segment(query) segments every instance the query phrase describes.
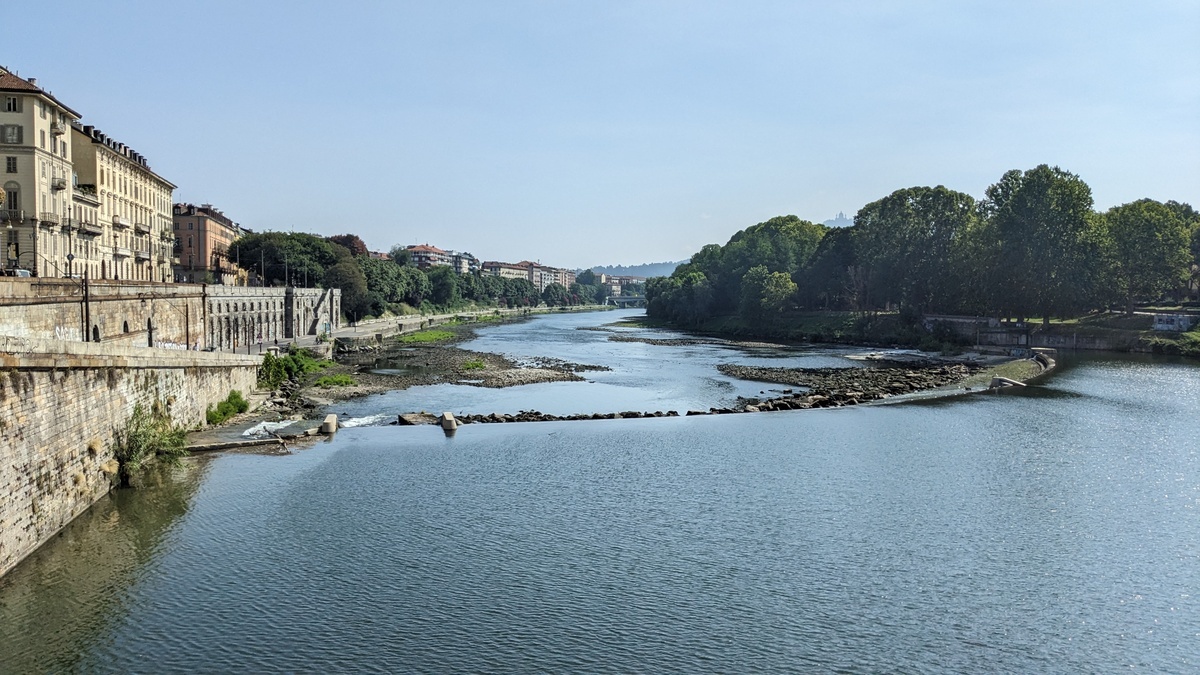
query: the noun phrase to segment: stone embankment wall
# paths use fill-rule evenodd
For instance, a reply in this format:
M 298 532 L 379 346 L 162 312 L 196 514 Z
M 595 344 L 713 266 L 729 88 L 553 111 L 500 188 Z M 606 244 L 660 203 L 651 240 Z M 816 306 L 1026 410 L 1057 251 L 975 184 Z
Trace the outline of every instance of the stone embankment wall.
M 180 349 L 231 349 L 257 343 L 260 339 L 266 344 L 300 335 L 311 335 L 341 326 L 340 289 L 311 289 L 290 287 L 266 288 L 211 285 L 40 278 L 0 278 L 0 335 L 29 338 Z
M 115 464 L 112 448 L 113 435 L 127 423 L 136 404 L 171 403 L 170 411 L 176 422 L 191 427 L 203 424 L 205 410 L 235 389 L 247 393 L 255 387 L 259 356 L 251 356 L 126 346 L 110 343 L 67 342 L 34 338 L 0 337 L 0 576 L 110 490 Z

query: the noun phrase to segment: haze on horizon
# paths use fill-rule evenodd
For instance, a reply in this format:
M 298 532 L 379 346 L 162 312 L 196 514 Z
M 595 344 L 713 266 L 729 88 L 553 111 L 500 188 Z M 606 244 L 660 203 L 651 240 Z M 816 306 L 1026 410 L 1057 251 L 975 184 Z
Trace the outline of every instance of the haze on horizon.
M 51 13 L 35 2 L 7 8 L 0 62 L 48 90 L 98 128 L 148 157 L 154 170 L 178 185 L 176 201 L 210 203 L 251 229 L 359 234 L 373 250 L 420 242 L 474 253 L 481 258 L 585 267 L 686 259 L 706 243 L 723 243 L 737 230 L 784 213 L 821 223 L 905 187 L 940 184 L 978 197 L 1007 170 L 1052 164 L 1082 176 L 1101 210 L 1144 197 L 1200 202 L 1200 3 L 1168 0 L 1128 3 L 805 2 L 346 2 L 125 2 L 116 7 L 65 0 Z

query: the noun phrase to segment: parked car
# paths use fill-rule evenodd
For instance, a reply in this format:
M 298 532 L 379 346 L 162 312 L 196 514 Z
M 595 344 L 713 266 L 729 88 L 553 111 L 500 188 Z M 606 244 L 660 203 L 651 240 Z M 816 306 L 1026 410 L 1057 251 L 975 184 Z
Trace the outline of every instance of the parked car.
M 30 270 L 22 269 L 5 269 L 0 272 L 0 276 L 25 277 L 31 277 L 31 273 Z

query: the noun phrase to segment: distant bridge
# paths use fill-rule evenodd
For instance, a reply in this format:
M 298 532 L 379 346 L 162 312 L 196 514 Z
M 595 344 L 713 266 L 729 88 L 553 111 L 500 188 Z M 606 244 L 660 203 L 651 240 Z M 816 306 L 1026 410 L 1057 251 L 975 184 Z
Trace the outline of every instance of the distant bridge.
M 631 295 L 627 296 L 609 296 L 606 301 L 606 304 L 619 306 L 623 308 L 632 307 L 641 307 L 645 305 L 646 295 Z

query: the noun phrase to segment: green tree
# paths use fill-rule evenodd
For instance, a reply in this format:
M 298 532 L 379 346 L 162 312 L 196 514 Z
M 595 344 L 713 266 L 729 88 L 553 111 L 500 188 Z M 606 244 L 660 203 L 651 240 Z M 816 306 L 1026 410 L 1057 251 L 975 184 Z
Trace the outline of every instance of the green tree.
M 397 244 L 390 249 L 389 253 L 389 257 L 395 264 L 403 266 L 408 266 L 412 265 L 411 253 L 405 246 Z
M 859 259 L 869 272 L 872 283 L 872 295 L 876 302 L 893 302 L 917 312 L 946 308 L 946 300 L 960 283 L 961 271 L 952 263 L 959 258 L 958 249 L 967 232 L 975 225 L 977 210 L 975 200 L 969 195 L 938 186 L 897 190 L 887 197 L 864 206 L 856 215 L 854 229 Z
M 988 282 L 997 290 L 996 309 L 1022 319 L 1037 313 L 1047 325 L 1051 316 L 1073 315 L 1095 305 L 1098 276 L 1101 272 L 1101 224 L 1092 210 L 1093 201 L 1089 186 L 1077 176 L 1059 168 L 1042 165 L 1023 173 L 1016 170 L 1008 171 L 998 182 L 987 189 L 982 209 L 988 220 L 992 275 Z
M 336 264 L 326 272 L 324 282 L 331 288 L 337 288 L 341 290 L 341 305 L 344 314 L 352 317 L 356 320 L 370 313 L 372 308 L 371 298 L 368 293 L 366 279 L 361 269 L 353 260 L 349 258 Z
M 544 288 L 541 296 L 546 305 L 551 306 L 565 306 L 569 304 L 570 299 L 567 289 L 559 283 L 550 283 Z
M 580 273 L 576 277 L 576 282 L 583 286 L 588 286 L 595 285 L 597 282 L 596 276 L 593 270 L 588 269 Z
M 435 305 L 449 309 L 458 306 L 462 299 L 457 272 L 449 266 L 439 265 L 430 268 L 426 273 L 430 283 L 430 289 L 429 300 Z
M 779 272 L 770 272 L 766 266 L 754 266 L 744 275 L 741 285 L 741 300 L 738 311 L 744 319 L 752 321 L 766 320 L 777 314 L 798 288 L 787 273 Z
M 1187 224 L 1177 216 L 1174 210 L 1152 199 L 1144 199 L 1112 208 L 1105 215 L 1111 245 L 1111 254 L 1119 287 L 1124 296 L 1127 314 L 1133 315 L 1135 299 L 1154 300 L 1163 292 L 1174 288 L 1189 275 L 1189 233 Z

